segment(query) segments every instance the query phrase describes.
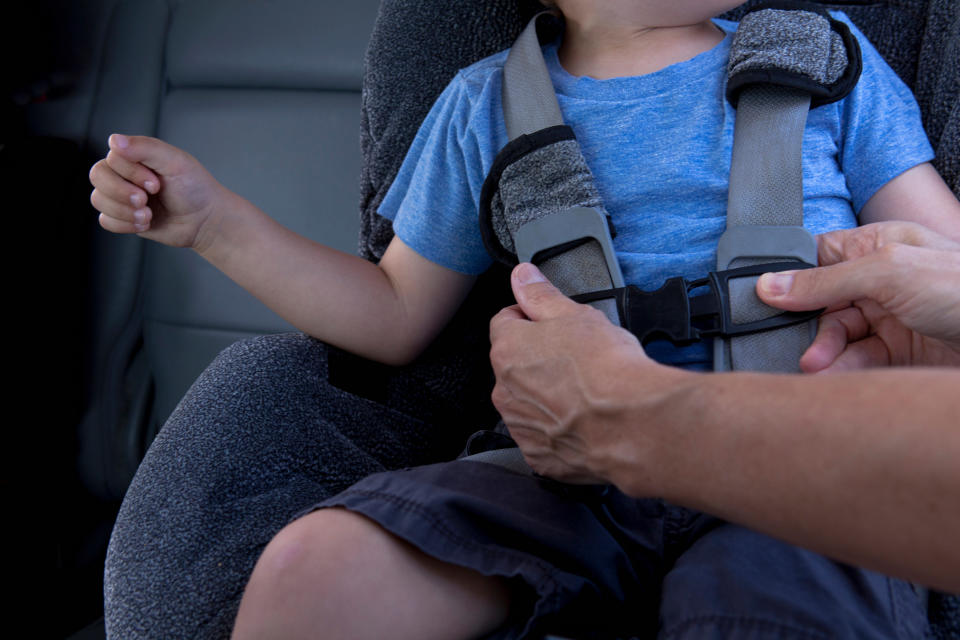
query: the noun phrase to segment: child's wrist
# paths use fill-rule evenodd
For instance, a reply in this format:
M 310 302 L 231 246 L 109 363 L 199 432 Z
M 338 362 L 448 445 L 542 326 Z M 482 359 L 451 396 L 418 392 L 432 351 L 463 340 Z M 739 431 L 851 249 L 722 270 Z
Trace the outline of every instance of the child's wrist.
M 230 227 L 238 222 L 238 218 L 243 216 L 245 208 L 249 207 L 249 203 L 238 195 L 224 188 L 222 193 L 212 204 L 198 225 L 191 248 L 203 257 L 212 261 L 215 254 L 222 249 L 224 244 L 228 244 L 232 231 Z

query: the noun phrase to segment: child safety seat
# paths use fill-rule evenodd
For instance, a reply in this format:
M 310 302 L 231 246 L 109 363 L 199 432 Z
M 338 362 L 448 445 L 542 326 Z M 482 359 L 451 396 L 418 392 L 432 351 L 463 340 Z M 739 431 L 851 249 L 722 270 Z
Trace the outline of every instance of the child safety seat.
M 536 0 L 489 0 L 481 7 L 453 7 L 442 0 L 413 8 L 402 0 L 385 0 L 368 54 L 368 72 L 362 136 L 365 157 L 362 207 L 361 253 L 372 259 L 380 258 L 392 235 L 389 222 L 376 213 L 419 126 L 436 97 L 457 70 L 508 46 L 514 40 L 501 31 L 504 20 L 514 20 L 515 34 L 543 8 Z M 936 153 L 934 165 L 954 192 L 960 194 L 960 65 L 949 66 L 960 50 L 960 11 L 953 0 L 918 0 L 894 3 L 852 0 L 840 3 L 807 3 L 806 9 L 821 7 L 840 8 L 855 22 L 914 93 L 920 105 L 925 128 Z M 589 300 L 590 293 L 622 287 L 602 242 L 608 223 L 596 224 L 597 215 L 583 217 L 592 221 L 575 228 L 596 230 L 579 236 L 590 238 L 578 255 L 592 254 L 590 270 L 553 268 L 549 248 L 559 246 L 567 254 L 576 252 L 550 236 L 535 238 L 526 250 L 522 236 L 518 250 L 514 234 L 525 221 L 548 217 L 527 212 L 528 219 L 509 213 L 509 200 L 501 192 L 504 170 L 490 172 L 483 200 L 492 206 L 483 225 L 491 251 L 503 265 L 533 259 L 564 292 Z M 681 320 L 678 327 L 656 318 L 654 332 L 641 322 L 636 332 L 645 340 L 662 336 L 682 342 L 694 335 L 725 334 L 755 320 L 718 316 L 718 310 L 731 309 L 722 279 L 706 298 L 688 300 L 692 283 L 665 285 L 661 297 L 678 301 L 668 317 Z M 931 592 L 929 598 L 930 638 L 960 637 L 960 596 Z M 562 125 L 561 119 L 544 120 L 540 114 L 532 116 L 540 119 L 519 128 L 521 136 L 543 132 L 536 145 L 545 153 L 557 146 L 557 155 L 579 156 L 575 140 L 550 138 L 549 128 Z M 562 199 L 559 188 L 544 191 L 543 203 L 555 198 L 555 211 L 584 208 L 602 212 L 602 203 L 589 186 L 589 171 L 583 163 L 586 179 L 575 194 Z M 637 314 L 630 314 L 631 298 L 643 300 L 638 307 L 650 311 L 649 299 L 657 296 L 628 289 L 624 292 L 600 297 L 615 301 L 598 304 L 614 322 L 630 325 Z M 476 301 L 501 292 L 506 274 L 496 266 L 480 278 L 471 299 L 475 309 L 484 307 Z M 746 195 L 751 189 L 731 176 L 731 202 L 752 211 L 770 198 L 768 189 Z M 720 272 L 741 266 L 735 259 L 753 260 L 759 253 L 747 230 L 743 239 L 734 242 L 733 259 L 720 257 L 717 268 Z M 788 257 L 795 261 L 789 265 L 767 264 L 762 271 L 799 267 L 797 260 L 813 264 L 816 254 L 778 249 L 763 253 L 765 260 Z M 448 329 L 446 338 L 486 329 L 486 321 L 460 315 Z M 530 101 L 534 115 L 544 113 L 537 101 L 551 103 L 552 90 L 536 92 L 522 85 L 523 73 L 516 99 Z M 840 76 L 855 82 L 855 67 L 847 65 L 847 70 L 820 75 L 822 85 L 834 85 Z M 753 85 L 759 80 L 747 64 L 732 69 L 731 76 L 741 75 L 743 87 Z M 436 366 L 433 348 L 410 367 L 421 371 Z M 755 0 L 721 17 L 739 20 L 761 3 Z M 728 230 L 744 226 L 754 218 L 728 213 Z M 795 120 L 818 100 L 829 101 L 829 95 L 811 97 L 808 105 L 792 107 Z M 760 139 L 738 133 L 739 155 Z M 789 222 L 765 222 L 759 226 L 802 226 L 802 220 L 794 213 Z M 522 161 L 522 137 L 509 133 L 518 163 Z M 753 282 L 745 278 L 733 288 L 753 293 Z M 534 29 L 557 28 L 545 17 Z M 475 358 L 475 367 L 484 369 L 486 352 Z M 799 342 L 786 369 L 795 369 Z M 751 119 L 742 117 L 748 104 L 738 104 L 738 121 Z M 403 112 L 391 108 L 399 100 L 410 110 Z M 844 35 L 831 24 L 830 29 L 846 46 Z M 497 463 L 495 452 L 477 454 Z M 516 463 L 509 454 L 498 461 L 508 465 Z M 743 62 L 750 60 L 749 45 L 745 45 Z M 724 355 L 729 356 L 729 341 L 723 340 Z M 787 318 L 779 318 L 773 324 L 789 325 Z M 743 160 L 741 171 L 750 171 L 747 159 Z M 796 199 L 797 182 L 788 187 Z M 758 116 L 751 128 L 762 130 Z M 794 247 L 804 245 L 798 232 Z M 737 101 L 737 81 L 730 99 Z M 780 167 L 792 167 L 791 161 L 782 160 Z M 487 307 L 495 312 L 499 307 L 496 302 Z M 741 340 L 754 338 L 754 334 L 745 333 Z M 837 37 L 829 34 L 831 49 Z M 563 270 L 574 274 L 568 277 L 559 275 Z M 706 332 L 700 320 L 707 317 Z M 769 332 L 777 337 L 784 329 Z M 499 216 L 498 230 L 492 221 Z M 709 313 L 700 314 L 701 304 Z M 760 361 L 774 362 L 761 355 Z M 749 199 L 760 198 L 760 205 Z M 491 209 L 502 207 L 496 215 Z M 842 60 L 842 55 L 827 60 Z M 777 183 L 771 175 L 764 178 Z

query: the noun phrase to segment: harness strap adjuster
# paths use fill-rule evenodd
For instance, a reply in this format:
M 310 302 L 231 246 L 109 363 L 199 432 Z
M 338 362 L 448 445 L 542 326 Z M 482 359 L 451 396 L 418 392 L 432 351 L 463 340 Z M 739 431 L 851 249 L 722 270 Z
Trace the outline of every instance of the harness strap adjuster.
M 809 321 L 819 316 L 824 309 L 798 312 L 785 311 L 769 317 L 749 322 L 737 323 L 732 318 L 730 299 L 730 282 L 740 278 L 756 278 L 764 273 L 811 268 L 816 265 L 793 261 L 787 261 L 747 266 L 709 273 L 705 278 L 690 280 L 680 277 L 670 278 L 656 291 L 645 291 L 633 285 L 572 296 L 576 302 L 591 303 L 608 299 L 615 300 L 621 326 L 631 332 L 644 344 L 664 338 L 679 346 L 685 346 L 707 338 L 729 338 L 773 330 Z M 706 292 L 695 295 L 690 294 L 707 287 Z

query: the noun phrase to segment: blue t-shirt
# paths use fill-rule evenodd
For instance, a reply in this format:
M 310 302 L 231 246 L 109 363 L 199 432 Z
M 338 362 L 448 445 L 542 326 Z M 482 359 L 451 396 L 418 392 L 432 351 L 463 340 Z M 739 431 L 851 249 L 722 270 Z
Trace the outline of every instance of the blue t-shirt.
M 711 50 L 648 75 L 604 80 L 571 76 L 559 65 L 556 42 L 543 49 L 565 122 L 573 129 L 617 232 L 614 244 L 626 281 L 646 289 L 657 289 L 668 276 L 699 278 L 715 267 L 717 241 L 724 230 L 735 112 L 725 99 L 726 67 L 735 23 L 715 20 L 727 37 Z M 497 153 L 508 141 L 501 108 L 501 81 L 506 52 L 501 52 L 460 71 L 436 102 L 421 127 L 379 212 L 393 221 L 395 234 L 427 260 L 466 274 L 480 274 L 492 264 L 480 237 L 477 213 L 481 187 Z M 836 16 L 850 24 L 863 50 L 863 73 L 854 91 L 844 100 L 814 109 L 809 114 L 803 142 L 804 213 L 806 227 L 814 234 L 856 226 L 859 210 L 878 189 L 905 170 L 933 158 L 914 97 L 867 40 L 841 13 Z M 660 361 L 689 365 L 710 363 L 706 344 L 675 350 L 667 343 L 656 343 L 647 350 Z

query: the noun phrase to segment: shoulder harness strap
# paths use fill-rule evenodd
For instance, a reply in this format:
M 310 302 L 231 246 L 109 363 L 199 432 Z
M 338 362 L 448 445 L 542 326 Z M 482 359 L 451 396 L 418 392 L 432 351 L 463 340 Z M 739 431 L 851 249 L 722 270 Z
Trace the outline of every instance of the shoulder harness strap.
M 860 75 L 860 50 L 846 24 L 832 19 L 826 11 L 795 2 L 777 2 L 759 6 L 743 18 L 732 44 L 728 70 L 727 98 L 737 108 L 728 200 L 727 229 L 718 243 L 717 271 L 774 262 L 817 264 L 817 243 L 803 225 L 802 141 L 809 108 L 841 99 L 851 91 Z M 714 369 L 798 372 L 800 359 L 816 332 L 816 322 L 812 320 L 775 331 L 714 340 Z M 735 324 L 758 321 L 780 313 L 761 302 L 755 293 L 756 276 L 731 280 L 729 292 L 732 319 Z
M 493 257 L 509 265 L 526 260 L 536 263 L 550 280 L 569 296 L 625 286 L 612 246 L 609 218 L 572 130 L 564 124 L 541 49 L 537 28 L 544 27 L 556 35 L 560 22 L 552 13 L 544 12 L 534 17 L 511 49 L 504 67 L 503 93 L 504 115 L 510 141 L 496 159 L 481 191 L 480 218 L 484 242 Z M 602 301 L 599 305 L 614 322 L 618 322 L 616 307 L 611 303 Z

